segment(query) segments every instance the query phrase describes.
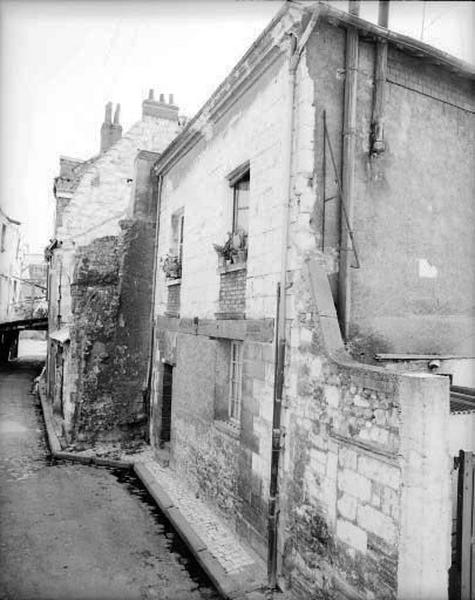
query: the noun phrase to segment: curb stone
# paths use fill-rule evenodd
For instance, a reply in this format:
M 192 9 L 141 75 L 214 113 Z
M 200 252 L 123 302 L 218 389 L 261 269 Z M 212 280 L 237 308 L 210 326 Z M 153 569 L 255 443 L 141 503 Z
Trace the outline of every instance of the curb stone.
M 114 468 L 132 469 L 151 495 L 157 505 L 171 523 L 196 560 L 222 597 L 226 600 L 265 600 L 266 594 L 257 589 L 250 589 L 246 582 L 240 582 L 226 572 L 222 566 L 209 550 L 206 545 L 181 512 L 174 504 L 167 492 L 160 485 L 144 463 L 139 462 L 125 461 L 101 457 L 81 455 L 71 452 L 63 451 L 55 431 L 51 407 L 43 395 L 40 381 L 37 391 L 40 400 L 47 436 L 47 440 L 51 455 L 54 459 L 63 460 L 89 465 L 106 466 Z

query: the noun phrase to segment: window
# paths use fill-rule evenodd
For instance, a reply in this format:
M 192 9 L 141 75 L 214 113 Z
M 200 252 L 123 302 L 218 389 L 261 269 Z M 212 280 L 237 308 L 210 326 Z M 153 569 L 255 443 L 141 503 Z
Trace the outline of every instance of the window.
M 184 212 L 182 208 L 181 210 L 177 212 L 172 215 L 172 242 L 171 253 L 179 258 L 180 263 L 182 262 L 183 252 L 184 228 Z
M 229 406 L 228 419 L 238 424 L 240 423 L 241 401 L 242 375 L 242 342 L 232 341 L 231 344 L 230 360 L 229 383 Z
M 235 233 L 239 231 L 248 232 L 249 208 L 250 178 L 250 174 L 248 170 L 233 186 L 233 211 L 232 232 Z
M 250 163 L 247 161 L 239 166 L 230 173 L 227 177 L 229 184 L 233 191 L 232 208 L 232 234 L 242 230 L 246 235 L 248 232 L 249 210 L 250 190 Z
M 4 252 L 5 251 L 6 233 L 6 224 L 2 224 L 1 237 L 1 241 L 0 246 L 1 252 Z

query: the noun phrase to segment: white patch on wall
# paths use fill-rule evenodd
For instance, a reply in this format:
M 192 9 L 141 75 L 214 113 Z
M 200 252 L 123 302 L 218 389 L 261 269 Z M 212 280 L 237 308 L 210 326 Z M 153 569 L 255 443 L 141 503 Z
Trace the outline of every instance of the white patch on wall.
M 436 278 L 438 274 L 437 268 L 433 265 L 430 264 L 428 260 L 424 258 L 420 258 L 418 261 L 418 271 L 419 277 L 424 278 Z

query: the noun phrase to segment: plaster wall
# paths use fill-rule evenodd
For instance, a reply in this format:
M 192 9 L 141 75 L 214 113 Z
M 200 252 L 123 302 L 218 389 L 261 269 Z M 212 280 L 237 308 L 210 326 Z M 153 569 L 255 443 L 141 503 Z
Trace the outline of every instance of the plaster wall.
M 376 44 L 359 39 L 359 52 L 356 129 L 354 212 L 352 222 L 359 253 L 360 269 L 350 269 L 351 294 L 350 341 L 359 356 L 370 358 L 373 352 L 473 355 L 473 268 L 475 247 L 473 240 L 474 208 L 473 144 L 474 140 L 473 93 L 469 81 L 389 46 L 384 114 L 386 151 L 379 156 L 369 157 Z M 309 43 L 307 57 L 309 72 L 315 83 L 315 165 L 320 183 L 323 178 L 322 158 L 323 140 L 321 126 L 324 110 L 338 168 L 340 168 L 344 78 L 344 30 L 322 23 Z M 321 189 L 318 193 L 320 204 L 316 211 L 320 241 L 324 226 L 327 263 L 336 301 L 335 280 L 338 267 L 331 257 L 338 254 L 340 219 L 337 198 L 326 203 L 325 225 L 321 222 L 323 194 Z M 327 149 L 326 198 L 334 196 L 333 171 Z
M 17 278 L 21 278 L 24 258 L 24 250 L 21 232 L 20 224 L 12 223 L 0 210 L 0 233 L 4 231 L 0 253 L 0 321 L 10 321 L 16 318 L 21 318 L 20 304 L 21 282 Z
M 459 455 L 460 450 L 475 452 L 475 413 L 471 413 L 467 414 L 451 414 L 449 421 L 449 450 L 450 456 L 455 457 Z

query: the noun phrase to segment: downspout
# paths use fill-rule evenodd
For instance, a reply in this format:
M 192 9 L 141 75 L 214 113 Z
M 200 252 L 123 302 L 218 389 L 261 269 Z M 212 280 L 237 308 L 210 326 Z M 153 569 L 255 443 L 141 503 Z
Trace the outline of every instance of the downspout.
M 357 97 L 358 42 L 358 32 L 356 28 L 349 26 L 346 33 L 345 81 L 342 161 L 342 183 L 340 245 L 340 252 L 338 290 L 338 312 L 342 336 L 345 341 L 348 339 L 349 331 L 351 299 L 350 274 L 350 265 L 352 258 L 352 246 L 348 224 L 353 222 L 355 159 L 356 113 Z M 344 218 L 343 212 L 346 207 L 347 218 Z
M 279 510 L 279 461 L 282 444 L 283 433 L 281 425 L 281 413 L 284 382 L 286 335 L 286 304 L 289 227 L 289 213 L 291 198 L 292 186 L 293 144 L 294 139 L 296 80 L 297 67 L 306 44 L 317 22 L 321 8 L 317 5 L 304 32 L 298 41 L 295 34 L 290 33 L 291 38 L 289 55 L 287 124 L 284 148 L 287 154 L 285 162 L 284 185 L 286 186 L 284 201 L 282 207 L 282 233 L 280 279 L 277 285 L 276 301 L 277 307 L 274 339 L 275 349 L 272 442 L 268 513 L 268 545 L 267 568 L 269 593 L 275 589 L 277 584 L 277 561 Z
M 376 48 L 375 68 L 374 81 L 374 92 L 371 133 L 371 147 L 370 154 L 373 158 L 383 153 L 386 148 L 384 137 L 384 116 L 387 68 L 387 56 L 388 48 L 386 40 L 378 40 Z M 379 4 L 378 21 L 378 25 L 385 28 L 388 28 L 389 10 L 389 1 L 385 0 L 380 0 Z
M 153 281 L 150 315 L 150 338 L 149 357 L 147 375 L 143 393 L 144 405 L 145 411 L 149 419 L 149 423 L 147 435 L 148 437 L 148 443 L 150 443 L 151 432 L 152 428 L 151 409 L 151 389 L 153 369 L 154 352 L 155 342 L 155 311 L 156 289 L 157 284 L 156 280 L 158 259 L 157 255 L 160 224 L 160 216 L 161 200 L 163 181 L 163 174 L 157 173 L 156 186 L 157 203 L 155 217 L 155 236 L 153 250 L 153 256 L 154 258 L 152 283 Z

